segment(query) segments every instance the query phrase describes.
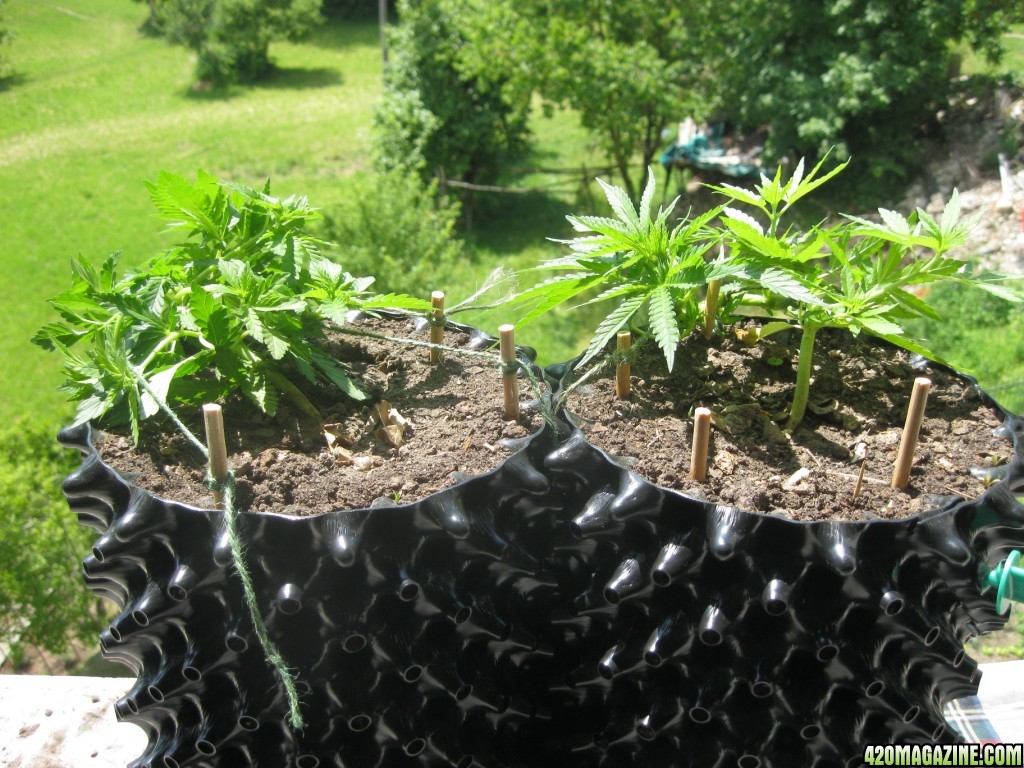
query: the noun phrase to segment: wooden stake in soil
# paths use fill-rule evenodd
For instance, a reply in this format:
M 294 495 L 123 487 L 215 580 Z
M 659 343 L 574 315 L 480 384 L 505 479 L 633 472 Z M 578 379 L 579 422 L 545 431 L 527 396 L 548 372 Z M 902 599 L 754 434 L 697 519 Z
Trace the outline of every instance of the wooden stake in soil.
M 503 388 L 504 402 L 503 407 L 505 420 L 518 420 L 520 415 L 519 396 L 519 387 L 517 375 L 513 366 L 516 361 L 514 334 L 514 325 L 506 324 L 499 327 L 500 353 L 503 366 Z
M 908 484 L 914 454 L 931 384 L 929 379 L 921 377 L 915 379 L 910 403 L 894 469 L 891 486 L 899 490 L 905 490 Z
M 621 399 L 629 398 L 631 394 L 631 367 L 629 362 L 623 360 L 618 363 L 616 368 L 615 391 L 616 396 Z M 617 334 L 617 350 L 621 355 L 625 355 L 631 347 L 632 337 L 630 331 L 624 331 Z
M 221 484 L 228 479 L 228 471 L 226 445 L 222 409 L 220 405 L 214 404 L 207 404 L 203 406 L 203 410 L 209 455 L 209 463 L 210 473 L 216 483 Z M 224 494 L 219 488 L 213 490 L 214 505 L 217 510 L 224 510 Z
M 698 407 L 694 413 L 694 425 L 690 476 L 694 481 L 703 482 L 706 478 L 711 420 L 711 412 L 708 408 Z
M 444 339 L 444 312 L 445 296 L 444 292 L 438 291 L 434 291 L 431 295 L 432 311 L 431 315 L 430 336 L 430 343 L 439 345 L 443 343 Z M 429 353 L 429 360 L 431 364 L 437 364 L 441 362 L 442 358 L 441 350 L 432 348 Z

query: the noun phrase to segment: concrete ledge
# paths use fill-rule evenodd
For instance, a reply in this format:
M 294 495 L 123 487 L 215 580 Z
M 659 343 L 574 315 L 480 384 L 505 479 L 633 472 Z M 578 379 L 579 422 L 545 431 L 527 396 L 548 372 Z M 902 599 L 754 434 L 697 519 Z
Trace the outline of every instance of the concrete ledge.
M 147 740 L 142 730 L 134 725 L 115 721 L 113 702 L 125 694 L 134 682 L 131 678 L 61 677 L 23 675 L 0 675 L 0 766 L 7 768 L 123 768 L 145 751 Z

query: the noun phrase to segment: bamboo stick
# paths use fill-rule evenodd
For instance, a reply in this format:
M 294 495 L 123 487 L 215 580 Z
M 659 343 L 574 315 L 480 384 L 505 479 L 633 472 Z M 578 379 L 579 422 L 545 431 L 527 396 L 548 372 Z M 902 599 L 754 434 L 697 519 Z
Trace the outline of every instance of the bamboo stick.
M 711 411 L 707 408 L 699 407 L 694 410 L 694 425 L 690 476 L 694 481 L 703 482 L 706 478 L 709 449 L 709 443 L 711 420 Z
M 506 324 L 499 327 L 500 354 L 503 365 L 503 392 L 504 398 L 503 409 L 506 420 L 518 420 L 520 415 L 519 394 L 519 388 L 518 379 L 514 370 L 508 372 L 511 365 L 516 362 L 516 358 L 514 334 L 514 325 Z
M 434 291 L 431 295 L 432 312 L 431 316 L 430 335 L 430 343 L 438 345 L 442 344 L 444 340 L 444 329 L 443 325 L 444 315 L 445 296 L 444 292 L 438 291 Z M 442 354 L 441 350 L 432 348 L 429 353 L 429 360 L 431 364 L 439 364 L 442 360 Z
M 900 490 L 905 490 L 908 484 L 914 452 L 916 447 L 931 383 L 929 379 L 922 377 L 915 379 L 905 424 L 899 447 L 891 483 L 891 487 Z
M 227 454 L 222 409 L 220 405 L 214 404 L 204 404 L 203 411 L 209 455 L 209 463 L 210 473 L 216 483 L 221 484 L 228 478 Z M 224 492 L 218 488 L 214 488 L 213 495 L 215 509 L 224 510 Z
M 623 360 L 618 363 L 616 368 L 615 391 L 616 396 L 621 399 L 629 398 L 631 394 L 631 367 L 629 362 Z M 617 334 L 617 351 L 621 354 L 625 354 L 631 348 L 632 336 L 629 331 L 624 331 Z

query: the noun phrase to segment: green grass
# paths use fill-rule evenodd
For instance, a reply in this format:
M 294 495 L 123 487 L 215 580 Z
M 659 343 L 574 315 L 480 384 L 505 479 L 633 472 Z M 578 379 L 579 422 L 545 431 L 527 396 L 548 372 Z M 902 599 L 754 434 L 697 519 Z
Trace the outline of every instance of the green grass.
M 993 64 L 989 63 L 981 56 L 965 48 L 961 50 L 962 57 L 961 70 L 966 74 L 972 74 L 994 76 L 1011 75 L 1018 84 L 1024 83 L 1024 24 L 1012 24 L 1009 33 L 1003 36 L 1004 55 L 1000 62 Z

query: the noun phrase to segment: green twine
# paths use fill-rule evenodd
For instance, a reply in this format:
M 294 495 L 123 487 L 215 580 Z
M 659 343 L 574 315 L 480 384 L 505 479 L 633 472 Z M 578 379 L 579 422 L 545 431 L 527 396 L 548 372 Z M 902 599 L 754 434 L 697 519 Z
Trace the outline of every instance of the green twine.
M 237 515 L 234 505 L 235 475 L 229 470 L 228 476 L 222 481 L 208 475 L 208 484 L 211 490 L 220 491 L 224 498 L 224 519 L 233 564 L 242 584 L 244 601 L 249 612 L 258 640 L 270 666 L 274 668 L 281 680 L 287 696 L 289 709 L 288 722 L 294 729 L 301 730 L 304 726 L 295 679 L 270 637 L 267 628 L 259 611 L 251 575 L 245 563 L 241 539 L 237 529 Z M 187 427 L 161 396 L 152 389 L 139 369 L 131 368 L 143 388 L 172 420 L 190 442 L 209 460 L 209 450 Z
M 235 481 L 234 474 L 229 469 L 228 476 L 222 481 L 217 481 L 212 475 L 208 477 L 211 489 L 221 491 L 224 496 L 224 518 L 233 564 L 242 584 L 244 600 L 252 620 L 255 632 L 269 664 L 278 674 L 285 689 L 289 708 L 288 721 L 292 728 L 301 731 L 304 727 L 295 678 L 269 636 L 268 630 L 259 611 L 255 590 L 250 572 L 245 564 L 243 546 L 237 527 L 237 515 L 234 505 L 234 495 Z

